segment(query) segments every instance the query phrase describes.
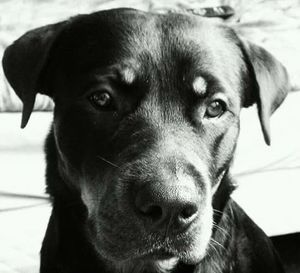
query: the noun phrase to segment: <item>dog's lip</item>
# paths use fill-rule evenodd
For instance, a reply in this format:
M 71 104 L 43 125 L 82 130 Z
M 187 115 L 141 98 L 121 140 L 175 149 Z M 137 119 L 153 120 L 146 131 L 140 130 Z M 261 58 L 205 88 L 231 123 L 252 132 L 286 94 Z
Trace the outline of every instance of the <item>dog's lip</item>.
M 150 251 L 143 255 L 142 254 L 142 258 L 146 258 L 157 260 L 164 260 L 169 259 L 175 257 L 174 253 L 172 253 L 172 251 L 164 249 L 165 248 L 161 248 L 159 249 Z
M 118 256 L 110 256 L 108 251 L 107 253 L 101 251 L 102 255 L 106 256 L 108 253 L 107 259 L 117 260 L 119 261 L 134 260 L 153 261 L 157 261 L 168 260 L 174 258 L 186 264 L 197 264 L 203 257 L 202 255 L 198 255 L 195 251 L 186 240 L 182 241 L 183 240 L 172 240 L 167 243 L 163 242 L 158 246 L 153 246 L 152 244 L 147 246 L 138 246 L 134 249 L 127 249 L 127 251 L 123 252 L 121 256 L 117 255 Z
M 155 250 L 147 251 L 143 254 L 141 254 L 135 257 L 136 259 L 143 260 L 156 261 L 160 261 L 174 259 L 174 258 L 179 261 L 186 264 L 195 264 L 199 263 L 203 256 L 197 258 L 190 255 L 191 254 L 189 250 L 187 249 L 180 249 L 182 250 L 176 249 L 169 249 L 161 248 Z
M 166 240 L 165 242 L 161 242 L 161 246 L 153 247 L 153 246 L 140 249 L 139 254 L 140 258 L 146 259 L 157 260 L 163 260 L 176 257 L 179 258 L 189 254 L 190 250 L 191 252 L 190 246 L 187 242 L 188 240 L 189 242 L 188 237 L 184 236 L 185 237 L 181 240 L 171 239 L 167 244 Z M 185 243 L 182 241 L 184 239 Z

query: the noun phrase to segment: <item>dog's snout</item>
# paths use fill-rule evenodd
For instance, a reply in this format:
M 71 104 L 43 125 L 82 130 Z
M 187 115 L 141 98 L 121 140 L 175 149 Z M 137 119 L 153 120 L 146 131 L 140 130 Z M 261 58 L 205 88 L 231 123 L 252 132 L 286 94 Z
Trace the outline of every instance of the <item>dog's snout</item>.
M 171 231 L 179 231 L 188 227 L 195 219 L 198 213 L 197 199 L 195 193 L 190 189 L 176 185 L 169 185 L 166 183 L 161 184 L 157 183 L 149 183 L 148 185 L 139 190 L 136 195 L 135 203 L 136 209 L 140 217 L 146 220 L 151 220 L 151 227 L 155 229 L 163 229 L 167 228 Z

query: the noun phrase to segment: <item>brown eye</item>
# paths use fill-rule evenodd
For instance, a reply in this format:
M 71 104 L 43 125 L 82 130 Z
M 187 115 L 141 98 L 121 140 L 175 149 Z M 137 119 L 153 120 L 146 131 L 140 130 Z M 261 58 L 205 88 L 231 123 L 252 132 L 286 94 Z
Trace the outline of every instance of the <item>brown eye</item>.
M 107 110 L 105 111 L 112 110 L 113 110 L 113 100 L 111 96 L 108 92 L 98 91 L 93 93 L 89 96 L 89 98 L 90 102 L 96 107 L 101 110 Z
M 205 115 L 210 118 L 218 117 L 222 115 L 225 112 L 226 108 L 225 103 L 223 101 L 219 100 L 213 100 L 208 106 L 206 110 L 206 114 Z

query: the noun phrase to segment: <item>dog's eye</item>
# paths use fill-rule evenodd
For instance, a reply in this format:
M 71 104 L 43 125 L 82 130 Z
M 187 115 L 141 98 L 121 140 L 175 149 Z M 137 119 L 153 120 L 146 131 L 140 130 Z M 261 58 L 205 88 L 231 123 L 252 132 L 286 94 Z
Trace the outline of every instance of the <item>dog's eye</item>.
M 219 100 L 213 100 L 208 106 L 206 110 L 206 111 L 205 115 L 210 118 L 213 118 L 221 116 L 225 111 L 226 109 L 225 103 L 223 101 Z
M 90 102 L 96 107 L 102 110 L 112 110 L 113 108 L 113 100 L 111 96 L 108 92 L 102 91 L 99 91 L 92 93 L 89 97 Z

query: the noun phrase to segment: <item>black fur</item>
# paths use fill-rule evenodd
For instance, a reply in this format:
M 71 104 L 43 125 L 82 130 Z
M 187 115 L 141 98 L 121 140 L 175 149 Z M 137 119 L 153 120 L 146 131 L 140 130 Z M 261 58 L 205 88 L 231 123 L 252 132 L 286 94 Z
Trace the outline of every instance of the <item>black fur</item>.
M 53 209 L 41 251 L 41 273 L 148 273 L 203 273 L 283 273 L 283 268 L 270 240 L 229 196 L 235 187 L 229 172 L 239 132 L 239 116 L 241 108 L 257 103 L 265 141 L 270 144 L 269 118 L 287 94 L 288 81 L 284 67 L 266 51 L 242 40 L 230 29 L 193 16 L 178 14 L 153 14 L 130 9 L 117 9 L 86 15 L 81 15 L 55 25 L 51 25 L 28 32 L 6 50 L 3 60 L 5 74 L 24 104 L 22 127 L 26 125 L 31 112 L 36 93 L 40 92 L 52 97 L 55 103 L 54 119 L 45 146 L 47 166 L 46 174 L 47 192 L 51 197 Z M 95 92 L 104 92 L 112 98 L 112 108 L 96 107 L 91 98 Z M 222 104 L 222 112 L 217 116 L 211 116 L 207 109 L 216 101 Z M 204 85 L 193 86 L 197 79 Z

